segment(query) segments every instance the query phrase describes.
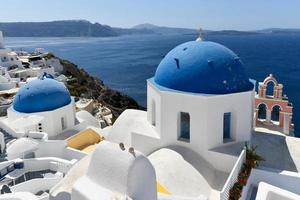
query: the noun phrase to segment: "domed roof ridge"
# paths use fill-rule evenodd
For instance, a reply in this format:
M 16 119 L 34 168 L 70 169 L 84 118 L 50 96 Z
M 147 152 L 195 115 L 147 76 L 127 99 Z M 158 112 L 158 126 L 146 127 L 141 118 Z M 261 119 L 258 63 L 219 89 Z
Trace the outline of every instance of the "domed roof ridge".
M 241 60 L 233 51 L 222 45 L 214 42 L 206 41 L 191 41 L 179 45 L 170 51 L 160 63 L 156 71 L 154 79 L 155 83 L 161 86 L 180 91 L 196 93 L 213 94 L 225 94 L 248 91 L 253 89 L 253 86 L 245 72 L 243 64 Z
M 70 94 L 68 90 L 64 84 L 54 79 L 43 76 L 43 78 L 39 78 L 31 81 L 22 86 L 15 96 L 13 102 L 13 109 L 18 112 L 27 113 L 42 112 L 54 110 L 62 107 L 69 104 L 71 102 L 71 98 Z

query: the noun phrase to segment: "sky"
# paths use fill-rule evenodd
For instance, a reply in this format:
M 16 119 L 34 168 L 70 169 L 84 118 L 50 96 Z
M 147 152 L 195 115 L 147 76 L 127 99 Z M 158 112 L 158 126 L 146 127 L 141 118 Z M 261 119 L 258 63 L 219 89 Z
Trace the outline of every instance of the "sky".
M 1 0 L 2 6 L 0 14 L 0 22 L 23 22 L 83 19 L 116 27 L 122 27 L 126 28 L 143 23 L 150 23 L 162 26 L 180 27 L 187 28 L 202 28 L 208 30 L 223 30 L 227 29 L 242 30 L 254 30 L 268 28 L 300 28 L 300 0 L 46 0 Z

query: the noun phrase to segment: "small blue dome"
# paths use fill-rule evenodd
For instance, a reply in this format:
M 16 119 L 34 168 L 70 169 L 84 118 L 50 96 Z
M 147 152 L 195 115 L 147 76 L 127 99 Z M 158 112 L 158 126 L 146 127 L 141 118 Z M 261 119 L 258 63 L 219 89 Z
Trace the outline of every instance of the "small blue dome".
M 15 96 L 13 102 L 13 107 L 16 111 L 25 113 L 29 113 L 49 111 L 68 105 L 71 101 L 70 93 L 63 83 L 62 83 L 50 78 L 43 78 L 45 77 L 39 79 L 33 80 L 23 85 Z
M 224 46 L 217 43 L 205 41 L 197 42 L 199 41 L 191 41 L 182 44 L 176 47 L 168 53 L 158 66 L 155 74 L 154 81 L 159 85 L 167 88 L 186 92 L 210 94 L 225 94 L 248 91 L 253 89 L 253 85 L 249 80 L 244 70 L 243 64 L 238 56 L 229 49 Z

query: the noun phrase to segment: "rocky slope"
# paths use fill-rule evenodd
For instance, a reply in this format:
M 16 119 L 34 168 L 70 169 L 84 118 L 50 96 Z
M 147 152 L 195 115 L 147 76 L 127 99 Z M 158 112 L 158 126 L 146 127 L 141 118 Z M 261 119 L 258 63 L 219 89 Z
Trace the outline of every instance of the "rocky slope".
M 47 59 L 53 58 L 54 57 L 60 60 L 63 67 L 63 74 L 69 78 L 68 83 L 67 81 L 67 86 L 72 96 L 91 98 L 98 100 L 101 103 L 111 109 L 115 120 L 125 109 L 139 109 L 143 110 L 146 108 L 141 107 L 134 99 L 118 91 L 112 89 L 106 86 L 101 80 L 90 75 L 83 69 L 72 63 L 70 61 L 61 59 L 56 57 L 52 54 L 48 54 Z

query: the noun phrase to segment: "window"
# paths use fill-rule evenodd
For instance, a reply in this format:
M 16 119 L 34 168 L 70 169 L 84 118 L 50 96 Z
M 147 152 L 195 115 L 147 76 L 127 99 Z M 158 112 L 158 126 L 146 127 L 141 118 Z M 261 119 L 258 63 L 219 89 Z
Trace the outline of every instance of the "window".
M 65 118 L 63 117 L 62 116 L 61 121 L 62 130 L 65 130 L 67 128 L 66 125 Z
M 190 117 L 189 113 L 181 112 L 180 111 L 179 121 L 180 125 L 179 123 L 179 140 L 181 140 L 189 142 L 190 140 Z
M 280 117 L 280 113 L 281 109 L 279 105 L 274 105 L 276 106 L 273 106 L 271 113 L 271 120 L 273 121 L 277 121 L 278 122 L 280 118 L 279 115 Z
M 231 114 L 229 111 L 228 113 L 224 113 L 223 120 L 223 139 L 230 139 L 231 137 Z
M 258 119 L 266 119 L 266 114 L 267 108 L 265 104 L 260 104 L 258 107 L 258 112 L 257 116 L 258 114 Z
M 274 96 L 274 91 L 275 83 L 273 81 L 269 81 L 267 84 L 266 91 L 266 95 L 270 96 Z
M 156 105 L 154 100 L 152 100 L 152 111 L 151 122 L 154 127 L 156 124 Z

